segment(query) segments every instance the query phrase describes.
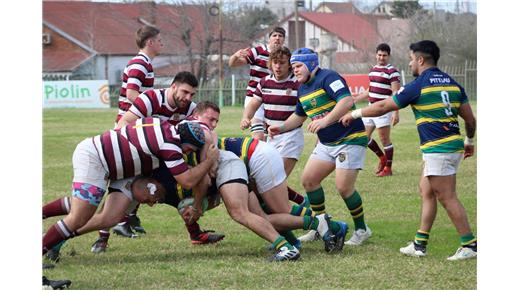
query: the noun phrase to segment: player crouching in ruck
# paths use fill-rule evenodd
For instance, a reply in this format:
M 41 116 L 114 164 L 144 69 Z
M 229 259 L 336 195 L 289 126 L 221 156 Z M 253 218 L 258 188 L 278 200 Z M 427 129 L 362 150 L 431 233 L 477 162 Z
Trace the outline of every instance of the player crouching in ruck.
M 118 222 L 125 213 L 135 204 L 139 204 L 139 202 L 134 196 L 130 190 L 131 185 L 134 181 L 134 177 L 124 179 L 111 181 L 108 189 L 108 193 L 103 210 L 93 216 L 85 226 L 78 230 L 78 234 L 84 234 L 91 231 L 104 228 L 106 226 L 111 226 Z M 69 206 L 61 207 L 59 203 L 70 200 L 63 198 L 55 201 L 55 206 L 51 203 L 43 207 L 44 218 L 52 216 L 67 214 L 70 210 L 63 210 L 71 207 Z M 177 126 L 177 130 L 184 142 L 194 144 L 201 146 L 199 141 L 191 137 L 195 136 L 189 129 L 192 123 L 186 123 L 185 125 Z M 205 243 L 212 243 L 217 242 L 224 238 L 223 234 L 210 233 L 206 231 L 201 231 L 199 225 L 194 222 L 189 225 L 185 225 L 189 228 L 196 228 L 200 234 L 198 235 L 206 237 Z M 100 236 L 93 245 L 91 251 L 96 253 L 105 251 L 108 245 L 108 239 Z M 51 260 L 57 262 L 59 259 L 59 250 L 60 242 L 59 246 L 54 247 L 47 253 L 47 257 Z M 182 199 L 191 194 L 191 189 L 183 189 L 179 194 L 178 199 Z M 196 167 L 199 162 L 192 162 L 195 158 L 186 158 L 185 162 L 192 167 Z M 168 197 L 166 203 L 176 207 L 175 198 Z M 204 137 L 203 132 L 198 130 L 199 138 Z M 166 169 L 159 172 L 166 172 L 171 175 Z M 162 162 L 160 167 L 166 167 Z M 196 154 L 193 151 L 188 155 Z M 155 168 L 154 173 L 159 170 Z M 173 175 L 171 180 L 175 180 Z
M 118 130 L 110 130 L 100 135 L 83 140 L 76 148 L 73 155 L 74 176 L 72 189 L 71 210 L 67 216 L 49 228 L 43 238 L 42 245 L 43 255 L 54 246 L 63 241 L 81 234 L 91 220 L 104 194 L 109 181 L 115 181 L 135 176 L 141 174 L 149 174 L 163 162 L 170 172 L 180 184 L 187 188 L 193 188 L 208 171 L 218 158 L 219 152 L 214 145 L 207 146 L 206 159 L 194 168 L 188 168 L 182 157 L 182 152 L 199 151 L 205 144 L 204 134 L 199 124 L 190 122 L 179 126 L 180 135 L 175 127 L 167 122 L 161 122 L 156 118 L 143 118 Z M 164 196 L 156 195 L 142 197 L 134 194 L 134 198 L 140 202 L 153 203 L 160 201 Z
M 344 222 L 331 220 L 327 214 L 315 215 L 312 211 L 301 205 L 290 205 L 288 200 L 286 176 L 284 171 L 283 162 L 279 152 L 270 144 L 260 140 L 249 137 L 240 137 L 238 138 L 220 138 L 218 147 L 232 152 L 242 160 L 248 170 L 251 186 L 259 199 L 264 202 L 264 210 L 258 209 L 255 213 L 266 217 L 285 238 L 293 245 L 299 248 L 301 244 L 291 231 L 295 229 L 316 230 L 322 238 L 327 252 L 341 251 L 343 247 L 343 242 L 349 226 Z

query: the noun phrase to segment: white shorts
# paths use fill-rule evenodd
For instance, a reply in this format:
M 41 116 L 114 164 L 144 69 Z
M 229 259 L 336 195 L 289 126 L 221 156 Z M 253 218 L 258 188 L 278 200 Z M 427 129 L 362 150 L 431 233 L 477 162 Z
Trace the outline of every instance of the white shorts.
M 267 143 L 271 145 L 277 149 L 280 154 L 282 158 L 292 158 L 298 160 L 304 148 L 304 139 L 303 130 L 301 127 L 272 137 L 267 137 Z
M 73 170 L 74 173 L 73 182 L 90 184 L 102 189 L 106 189 L 107 183 L 108 173 L 103 166 L 96 149 L 92 141 L 92 138 L 87 138 L 78 144 L 72 156 Z
M 365 159 L 366 147 L 358 145 L 347 145 L 349 144 L 334 146 L 328 146 L 318 142 L 315 148 L 311 154 L 310 158 L 315 159 L 326 161 L 331 163 L 335 163 L 336 168 L 346 169 L 359 170 L 363 169 Z
M 454 175 L 457 171 L 460 163 L 463 157 L 463 153 L 423 153 L 423 176 L 443 176 Z
M 265 113 L 264 108 L 264 104 L 261 104 L 261 105 L 255 113 L 254 118 L 254 119 L 258 119 L 259 121 L 264 122 L 264 117 Z M 244 101 L 244 108 L 246 107 L 253 98 L 254 97 L 247 97 L 247 95 Z M 253 123 L 252 125 L 254 125 Z
M 261 194 L 281 184 L 286 178 L 283 160 L 279 152 L 272 146 L 262 141 L 259 141 L 249 161 L 250 177 L 255 181 L 258 192 Z
M 390 126 L 392 121 L 392 117 L 394 113 L 395 112 L 391 111 L 387 113 L 378 117 L 363 117 L 362 120 L 365 126 L 370 126 L 374 127 L 379 128 L 387 126 Z
M 229 181 L 234 180 L 243 179 L 247 184 L 248 178 L 247 170 L 244 163 L 244 162 L 233 153 L 228 151 L 219 150 L 220 154 L 219 157 L 217 173 L 216 179 L 216 183 L 218 190 L 224 184 Z

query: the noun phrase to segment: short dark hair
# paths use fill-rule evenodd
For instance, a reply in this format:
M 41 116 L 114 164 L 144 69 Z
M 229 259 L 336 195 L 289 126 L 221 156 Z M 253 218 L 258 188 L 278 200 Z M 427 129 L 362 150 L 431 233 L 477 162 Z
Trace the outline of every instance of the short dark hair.
M 379 51 L 383 51 L 388 53 L 390 56 L 391 52 L 391 49 L 389 45 L 385 43 L 383 43 L 379 44 L 376 48 L 376 54 Z
M 186 71 L 182 71 L 178 73 L 177 73 L 174 78 L 171 84 L 172 85 L 175 83 L 180 83 L 180 84 L 184 83 L 189 85 L 193 87 L 198 87 L 199 82 L 198 81 L 195 75 L 190 72 Z
M 146 175 L 137 175 L 132 181 L 130 185 L 130 190 L 133 191 L 136 186 L 144 187 L 143 186 L 144 184 L 149 182 L 151 179 L 151 177 Z
M 147 40 L 156 36 L 160 33 L 159 29 L 153 26 L 150 26 L 146 25 L 139 28 L 136 33 L 136 42 L 137 46 L 141 49 L 145 47 L 146 43 Z
M 220 113 L 220 109 L 218 105 L 210 101 L 203 101 L 198 103 L 197 104 L 193 113 L 196 114 L 201 114 L 207 110 L 207 109 L 211 109 L 219 113 Z
M 289 61 L 291 57 L 291 52 L 288 47 L 283 46 L 283 47 L 278 48 L 269 53 L 268 66 L 270 68 L 272 64 L 273 61 L 282 59 L 283 56 L 287 56 L 288 60 Z
M 433 65 L 437 65 L 437 63 L 440 57 L 440 50 L 436 43 L 434 41 L 428 40 L 423 40 L 418 42 L 410 44 L 410 50 L 414 53 L 420 53 L 425 60 L 426 61 L 432 63 Z
M 273 33 L 277 32 L 283 35 L 284 38 L 286 36 L 286 32 L 284 28 L 282 27 L 274 27 L 269 34 L 269 38 Z

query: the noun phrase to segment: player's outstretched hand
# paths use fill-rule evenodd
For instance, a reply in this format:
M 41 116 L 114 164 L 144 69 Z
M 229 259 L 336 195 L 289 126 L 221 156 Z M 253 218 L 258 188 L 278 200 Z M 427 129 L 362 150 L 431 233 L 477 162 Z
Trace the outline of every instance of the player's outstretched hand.
M 276 125 L 273 125 L 268 127 L 268 134 L 271 138 L 272 137 L 281 133 L 281 127 Z
M 470 145 L 466 144 L 464 146 L 464 159 L 465 159 L 474 155 L 474 145 Z
M 244 118 L 241 120 L 240 127 L 243 130 L 249 128 L 251 124 L 251 120 L 246 118 Z
M 215 162 L 218 160 L 219 156 L 219 151 L 217 147 L 213 144 L 212 144 L 210 145 L 209 145 L 207 150 L 206 157 L 206 158 L 212 160 L 210 161 Z
M 314 120 L 310 122 L 307 128 L 310 133 L 316 133 L 321 129 L 325 128 L 327 125 L 326 121 L 323 119 L 317 119 L 319 120 Z
M 343 126 L 348 126 L 353 119 L 351 113 L 352 112 L 349 112 L 339 119 L 339 122 L 341 122 Z
M 201 212 L 193 207 L 191 206 L 187 206 L 184 210 L 182 216 L 183 219 L 187 225 L 190 225 L 197 221 L 200 217 L 201 216 Z
M 239 49 L 238 55 L 239 53 L 239 56 L 244 58 L 247 57 L 250 48 L 248 47 L 249 48 L 244 48 L 240 50 Z
M 400 119 L 399 114 L 396 110 L 396 112 L 394 112 L 392 119 L 392 126 L 396 126 L 399 123 Z
M 212 178 L 216 178 L 217 174 L 218 166 L 218 162 L 215 162 L 210 169 L 208 173 L 209 177 Z

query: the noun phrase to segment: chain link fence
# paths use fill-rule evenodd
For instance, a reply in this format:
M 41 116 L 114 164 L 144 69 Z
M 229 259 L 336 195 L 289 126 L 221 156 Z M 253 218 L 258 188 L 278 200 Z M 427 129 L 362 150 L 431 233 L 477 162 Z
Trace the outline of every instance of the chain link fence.
M 452 66 L 447 65 L 438 67 L 443 71 L 447 73 L 455 79 L 460 85 L 464 87 L 470 100 L 477 100 L 477 61 L 466 61 L 464 65 Z M 222 91 L 223 101 L 223 106 L 243 106 L 244 98 L 246 91 L 248 81 L 244 79 L 236 80 L 233 89 L 233 83 L 231 79 L 227 79 L 223 81 Z M 195 100 L 207 100 L 219 104 L 219 84 L 215 81 L 202 84 L 198 89 Z M 111 107 L 117 107 L 120 86 L 110 86 Z M 411 72 L 407 66 L 406 69 L 402 70 L 402 79 L 404 83 L 410 83 L 414 78 Z M 369 68 L 366 71 L 357 73 L 368 73 Z M 164 85 L 159 87 L 166 87 Z
M 233 83 L 231 79 L 227 79 L 223 81 L 222 91 L 223 101 L 223 106 L 243 106 L 248 80 L 235 80 L 235 85 L 233 89 Z M 207 82 L 199 87 L 195 96 L 195 101 L 200 100 L 206 100 L 214 102 L 215 104 L 219 104 L 219 86 L 218 82 Z M 110 107 L 118 107 L 118 99 L 120 91 L 120 86 L 110 86 Z M 157 87 L 160 88 L 167 87 L 167 85 L 161 85 Z

